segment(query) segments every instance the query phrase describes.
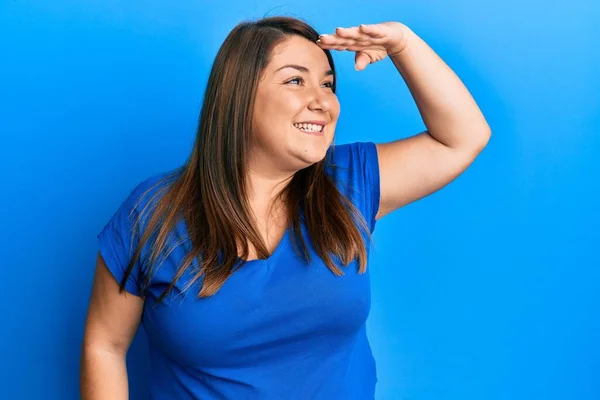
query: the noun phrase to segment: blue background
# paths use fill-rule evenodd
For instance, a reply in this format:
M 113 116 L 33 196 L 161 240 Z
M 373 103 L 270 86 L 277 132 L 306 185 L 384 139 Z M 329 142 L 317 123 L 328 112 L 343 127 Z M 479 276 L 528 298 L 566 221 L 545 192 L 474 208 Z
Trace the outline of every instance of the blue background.
M 493 133 L 489 145 L 471 167 L 448 187 L 379 221 L 371 263 L 373 302 L 368 328 L 378 367 L 377 399 L 600 399 L 600 326 L 597 309 L 600 299 L 599 196 L 600 60 L 600 5 L 592 1 L 529 1 L 475 2 L 471 1 L 367 2 L 355 0 L 285 2 L 259 1 L 177 2 L 35 1 L 0 1 L 0 175 L 2 191 L 0 202 L 1 283 L 0 290 L 0 386 L 7 399 L 78 399 L 80 346 L 96 256 L 96 235 L 129 191 L 143 178 L 182 164 L 190 150 L 210 65 L 227 33 L 242 19 L 282 14 L 305 18 L 321 32 L 332 32 L 335 27 L 396 20 L 405 23 L 430 44 L 467 85 L 486 116 Z M 410 93 L 389 59 L 358 72 L 353 69 L 353 52 L 334 52 L 339 74 L 339 94 L 342 110 L 337 132 L 337 143 L 364 140 L 383 142 L 418 133 L 425 128 Z M 133 399 L 144 399 L 148 360 L 144 333 L 140 330 L 127 358 Z

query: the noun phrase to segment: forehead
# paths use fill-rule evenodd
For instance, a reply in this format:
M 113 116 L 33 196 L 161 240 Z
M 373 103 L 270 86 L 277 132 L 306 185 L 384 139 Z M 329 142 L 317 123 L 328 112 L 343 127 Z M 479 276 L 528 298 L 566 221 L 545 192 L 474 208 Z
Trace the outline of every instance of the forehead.
M 299 36 L 294 35 L 290 37 L 283 42 L 277 45 L 273 50 L 270 61 L 266 68 L 267 72 L 274 73 L 282 73 L 289 72 L 289 69 L 277 70 L 287 64 L 298 64 L 307 67 L 311 73 L 316 73 L 320 75 L 331 69 L 329 62 L 325 53 L 317 44 L 313 43 L 307 39 Z

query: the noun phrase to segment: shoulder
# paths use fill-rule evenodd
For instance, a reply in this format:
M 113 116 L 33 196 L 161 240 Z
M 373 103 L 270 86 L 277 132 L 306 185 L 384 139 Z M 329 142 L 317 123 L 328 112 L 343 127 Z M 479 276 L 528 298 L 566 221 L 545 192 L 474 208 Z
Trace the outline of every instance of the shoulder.
M 110 217 L 103 230 L 106 236 L 106 232 L 126 237 L 134 235 L 134 227 L 138 227 L 135 232 L 139 233 L 144 230 L 150 217 L 152 216 L 158 202 L 162 196 L 180 174 L 180 169 L 170 171 L 162 172 L 147 176 L 133 184 L 128 190 Z
M 354 142 L 345 144 L 331 146 L 327 154 L 326 171 L 330 174 L 341 193 L 359 208 L 370 225 L 372 231 L 375 224 L 375 216 L 379 207 L 380 195 L 380 175 L 377 148 L 375 142 Z
M 339 179 L 345 179 L 355 180 L 361 177 L 369 179 L 376 179 L 379 175 L 379 169 L 377 148 L 375 142 L 352 142 L 350 143 L 335 145 L 331 146 L 326 156 L 326 167 L 327 171 L 333 174 Z
M 349 143 L 332 145 L 328 151 L 327 156 L 327 164 L 336 167 L 352 166 L 365 165 L 375 163 L 378 161 L 376 144 L 373 142 L 353 142 Z
M 174 170 L 157 173 L 149 176 L 137 182 L 132 188 L 126 197 L 123 202 L 122 207 L 133 212 L 139 213 L 155 203 L 181 174 L 182 170 L 183 169 L 179 168 Z

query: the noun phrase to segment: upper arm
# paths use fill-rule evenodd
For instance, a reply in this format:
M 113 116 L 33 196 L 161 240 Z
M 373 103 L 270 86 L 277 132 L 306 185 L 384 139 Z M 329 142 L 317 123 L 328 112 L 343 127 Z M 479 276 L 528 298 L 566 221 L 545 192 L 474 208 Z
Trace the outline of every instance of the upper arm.
M 98 253 L 94 278 L 84 333 L 84 347 L 96 347 L 118 352 L 126 353 L 129 346 L 139 326 L 143 307 L 143 301 L 141 297 L 125 291 L 119 293 L 119 285 L 108 269 L 102 256 Z
M 461 149 L 451 148 L 438 141 L 426 131 L 416 135 L 391 142 L 377 145 L 380 173 L 380 204 L 376 219 L 379 218 L 405 205 L 422 198 L 440 189 L 452 181 L 459 175 L 472 163 L 483 147 L 474 146 L 468 149 Z

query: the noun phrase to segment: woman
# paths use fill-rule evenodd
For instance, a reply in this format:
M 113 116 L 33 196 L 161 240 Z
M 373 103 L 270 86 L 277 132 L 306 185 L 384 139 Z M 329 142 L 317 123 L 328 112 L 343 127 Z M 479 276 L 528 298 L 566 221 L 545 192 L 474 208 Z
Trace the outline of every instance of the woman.
M 370 305 L 369 279 L 366 266 L 370 241 L 376 220 L 404 205 L 438 190 L 464 171 L 489 141 L 490 128 L 466 88 L 441 59 L 409 28 L 397 22 L 336 29 L 335 34 L 321 35 L 302 21 L 282 16 L 238 24 L 230 33 L 217 54 L 207 86 L 193 152 L 181 169 L 144 180 L 131 193 L 98 236 L 100 247 L 85 332 L 81 374 L 83 399 L 127 399 L 128 389 L 125 355 L 141 320 L 150 343 L 151 370 L 150 393 L 154 399 L 373 399 L 376 380 L 375 366 L 364 328 Z M 336 96 L 335 71 L 330 49 L 355 51 L 356 70 L 389 57 L 409 87 L 428 130 L 406 139 L 380 144 L 364 142 L 332 146 L 340 106 Z

